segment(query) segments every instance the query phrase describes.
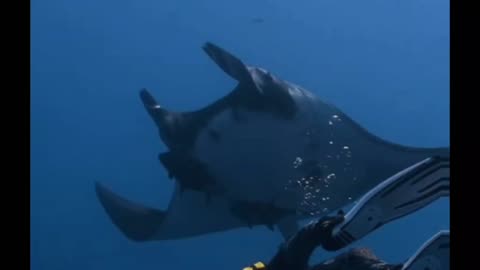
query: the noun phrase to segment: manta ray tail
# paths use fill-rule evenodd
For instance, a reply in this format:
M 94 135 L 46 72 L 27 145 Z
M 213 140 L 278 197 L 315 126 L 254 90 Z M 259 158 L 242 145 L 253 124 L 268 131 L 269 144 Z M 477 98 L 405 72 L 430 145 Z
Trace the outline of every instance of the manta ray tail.
M 165 212 L 135 203 L 121 197 L 99 183 L 96 181 L 95 186 L 96 193 L 99 200 L 112 221 L 124 235 L 131 240 L 140 242 L 150 240 L 160 225 L 163 221 L 165 216 Z

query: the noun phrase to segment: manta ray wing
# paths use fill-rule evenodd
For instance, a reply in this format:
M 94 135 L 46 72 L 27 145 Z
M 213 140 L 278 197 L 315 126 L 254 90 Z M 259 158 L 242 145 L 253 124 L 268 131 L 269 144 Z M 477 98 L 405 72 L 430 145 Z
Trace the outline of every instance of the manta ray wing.
M 146 206 L 126 199 L 115 193 L 100 183 L 96 183 L 95 188 L 97 196 L 107 214 L 115 225 L 128 239 L 138 242 L 142 242 L 156 240 L 167 240 L 180 239 L 192 237 L 244 227 L 244 224 L 230 214 L 226 206 L 226 202 L 219 198 L 212 198 L 211 203 L 207 206 L 205 202 L 204 194 L 198 192 L 186 191 L 181 195 L 179 186 L 177 184 L 167 211 L 163 211 Z

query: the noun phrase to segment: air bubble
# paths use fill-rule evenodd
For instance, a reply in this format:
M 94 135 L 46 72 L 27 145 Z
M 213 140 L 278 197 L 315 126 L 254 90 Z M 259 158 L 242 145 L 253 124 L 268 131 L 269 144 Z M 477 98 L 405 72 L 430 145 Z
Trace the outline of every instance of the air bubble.
M 301 157 L 296 157 L 295 161 L 293 163 L 294 168 L 299 168 L 297 167 L 301 166 L 303 161 Z

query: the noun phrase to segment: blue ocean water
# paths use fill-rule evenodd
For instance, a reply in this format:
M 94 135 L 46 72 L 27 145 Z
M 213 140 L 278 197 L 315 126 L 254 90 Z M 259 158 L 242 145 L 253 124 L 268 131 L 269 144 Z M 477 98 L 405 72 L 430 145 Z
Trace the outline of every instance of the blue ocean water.
M 177 110 L 198 109 L 228 93 L 236 85 L 199 48 L 206 41 L 214 42 L 238 55 L 247 63 L 264 67 L 279 76 L 302 86 L 337 106 L 372 132 L 388 140 L 415 146 L 449 146 L 449 0 L 364 1 L 330 0 L 259 0 L 103 1 L 31 0 L 31 266 L 31 270 L 82 269 L 238 269 L 256 260 L 268 260 L 282 240 L 280 234 L 272 233 L 265 228 L 241 229 L 183 240 L 147 243 L 134 243 L 126 239 L 111 223 L 95 197 L 94 181 L 100 180 L 120 194 L 139 202 L 162 208 L 167 206 L 173 186 L 157 159 L 157 154 L 166 148 L 158 139 L 157 131 L 138 98 L 139 89 L 147 87 L 164 106 Z M 449 228 L 449 199 L 442 199 L 410 216 L 387 225 L 354 245 L 371 247 L 382 259 L 398 263 L 411 255 L 422 243 L 439 230 Z M 318 251 L 312 261 L 319 261 L 335 254 Z

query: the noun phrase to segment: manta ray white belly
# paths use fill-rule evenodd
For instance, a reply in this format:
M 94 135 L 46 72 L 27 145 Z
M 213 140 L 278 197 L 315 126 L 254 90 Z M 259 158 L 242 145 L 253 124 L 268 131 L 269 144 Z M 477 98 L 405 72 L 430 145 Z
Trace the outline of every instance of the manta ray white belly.
M 279 227 L 285 238 L 295 229 L 294 222 L 307 216 L 326 214 L 353 201 L 385 179 L 423 159 L 436 155 L 449 155 L 449 148 L 419 148 L 402 146 L 385 141 L 368 132 L 338 109 L 318 99 L 310 92 L 276 77 L 264 69 L 247 66 L 239 59 L 209 42 L 203 49 L 227 75 L 238 81 L 238 85 L 231 93 L 200 110 L 193 112 L 173 112 L 161 107 L 145 89 L 140 92 L 142 102 L 158 128 L 162 140 L 167 146 L 170 152 L 160 154 L 160 161 L 177 182 L 167 211 L 151 208 L 130 201 L 112 192 L 100 184 L 96 185 L 97 196 L 113 222 L 128 238 L 138 241 L 184 238 L 247 226 L 244 221 L 234 215 L 229 205 L 233 201 L 269 202 L 286 209 L 298 209 L 298 214 Z M 206 204 L 204 195 L 215 191 L 219 194 Z M 255 224 L 264 224 L 265 220 L 255 213 L 257 219 Z M 275 222 L 267 220 L 269 228 L 283 215 L 276 215 Z M 215 183 L 223 188 L 222 192 L 215 190 Z M 254 209 L 241 212 L 256 212 Z
M 346 202 L 361 195 L 354 182 L 363 176 L 364 158 L 352 159 L 352 149 L 358 146 L 341 143 L 344 138 L 335 138 L 339 129 L 343 129 L 341 116 L 333 113 L 328 115 L 316 114 L 312 107 L 316 104 L 310 99 L 299 99 L 303 106 L 295 119 L 288 121 L 275 118 L 270 115 L 244 111 L 239 112 L 242 122 L 233 121 L 229 110 L 223 112 L 213 119 L 205 130 L 216 130 L 221 138 L 217 141 L 212 141 L 206 131 L 199 134 L 194 152 L 196 158 L 206 163 L 217 181 L 228 190 L 227 196 L 233 199 L 272 202 L 284 207 L 302 210 L 307 210 L 308 214 L 316 214 L 340 207 Z M 308 171 L 301 169 L 308 162 L 317 164 L 320 168 L 316 175 L 308 175 Z

